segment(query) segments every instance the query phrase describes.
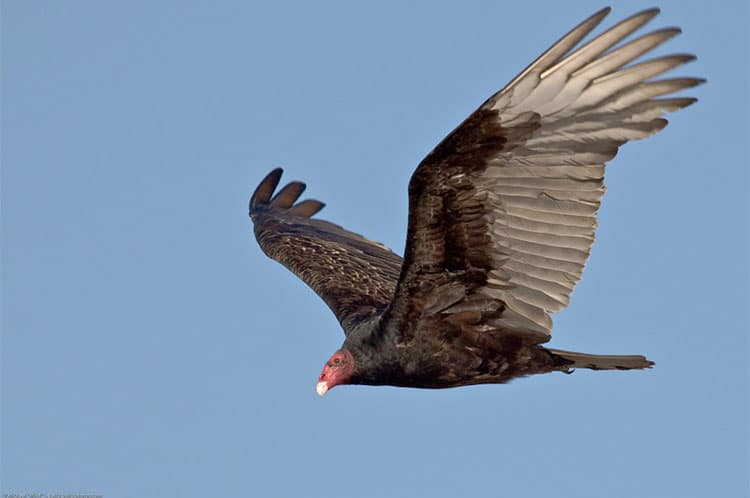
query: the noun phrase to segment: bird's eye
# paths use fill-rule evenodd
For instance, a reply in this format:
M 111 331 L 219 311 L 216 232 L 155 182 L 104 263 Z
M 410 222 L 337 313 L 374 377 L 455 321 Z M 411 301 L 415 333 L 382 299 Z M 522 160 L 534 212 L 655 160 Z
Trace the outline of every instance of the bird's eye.
M 340 358 L 335 358 L 333 361 L 334 365 L 339 365 L 341 362 Z

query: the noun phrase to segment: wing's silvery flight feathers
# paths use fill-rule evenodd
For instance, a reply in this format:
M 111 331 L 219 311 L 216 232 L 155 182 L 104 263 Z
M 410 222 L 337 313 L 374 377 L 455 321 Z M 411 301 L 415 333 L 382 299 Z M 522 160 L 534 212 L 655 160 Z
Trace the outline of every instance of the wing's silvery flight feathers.
M 622 40 L 653 18 L 659 10 L 651 9 L 632 16 L 576 49 L 580 42 L 610 11 L 604 8 L 572 30 L 457 127 L 420 164 L 410 180 L 409 226 L 403 268 L 394 301 L 383 317 L 383 325 L 407 335 L 433 334 L 437 331 L 478 335 L 492 331 L 534 342 L 547 341 L 552 327 L 550 314 L 567 306 L 573 287 L 579 282 L 594 239 L 596 215 L 604 190 L 604 164 L 615 156 L 620 145 L 655 133 L 668 124 L 663 115 L 690 105 L 696 99 L 684 97 L 656 98 L 701 84 L 701 78 L 651 79 L 695 58 L 691 55 L 669 55 L 633 65 L 626 65 L 679 33 L 677 28 L 660 29 L 617 47 Z

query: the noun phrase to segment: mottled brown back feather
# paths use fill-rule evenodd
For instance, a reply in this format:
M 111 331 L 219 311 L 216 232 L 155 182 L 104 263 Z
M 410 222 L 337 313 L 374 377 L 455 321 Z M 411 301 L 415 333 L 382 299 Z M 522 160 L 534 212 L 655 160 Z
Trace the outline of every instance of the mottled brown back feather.
M 272 199 L 273 189 L 278 183 L 281 173 L 279 168 L 270 174 L 261 182 L 252 198 L 250 212 L 257 241 L 265 253 L 282 264 L 298 276 L 324 300 L 337 317 L 346 333 L 359 323 L 381 313 L 391 300 L 400 270 L 401 258 L 382 245 L 328 222 L 309 218 L 325 206 L 322 202 L 315 200 L 306 200 L 293 204 L 305 188 L 301 182 L 293 182 L 287 185 Z

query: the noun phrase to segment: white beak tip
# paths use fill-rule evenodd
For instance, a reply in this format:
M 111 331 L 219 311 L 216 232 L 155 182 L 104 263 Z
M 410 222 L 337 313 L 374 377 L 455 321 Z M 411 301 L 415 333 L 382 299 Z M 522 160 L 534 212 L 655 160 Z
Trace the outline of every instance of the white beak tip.
M 327 382 L 323 381 L 317 383 L 316 390 L 317 394 L 321 397 L 325 395 L 328 390 L 328 387 Z

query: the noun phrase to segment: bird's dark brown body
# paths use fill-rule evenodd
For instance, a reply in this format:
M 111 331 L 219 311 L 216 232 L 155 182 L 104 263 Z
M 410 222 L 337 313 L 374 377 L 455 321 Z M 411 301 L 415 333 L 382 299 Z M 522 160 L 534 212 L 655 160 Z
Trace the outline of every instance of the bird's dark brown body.
M 696 78 L 656 78 L 666 72 L 695 58 L 688 55 L 668 55 L 634 64 L 634 60 L 680 33 L 676 28 L 659 29 L 628 42 L 622 41 L 657 15 L 657 8 L 633 15 L 581 46 L 581 42 L 610 11 L 606 8 L 579 24 L 472 114 L 428 154 L 413 173 L 409 185 L 409 222 L 403 259 L 384 246 L 326 221 L 312 218 L 324 205 L 316 200 L 297 201 L 306 185 L 292 181 L 275 194 L 282 172 L 274 169 L 258 186 L 249 203 L 257 241 L 267 255 L 283 264 L 310 286 L 335 313 L 347 337 L 341 349 L 328 360 L 318 380 L 319 395 L 338 384 L 362 384 L 438 388 L 485 383 L 502 383 L 519 376 L 576 369 L 643 369 L 653 365 L 641 355 L 596 355 L 544 348 L 552 329 L 551 315 L 567 306 L 575 284 L 580 280 L 594 240 L 597 213 L 604 191 L 605 165 L 624 143 L 653 135 L 666 126 L 665 114 L 691 105 L 696 99 L 672 95 L 703 82 Z
M 498 341 L 492 345 L 485 343 L 471 343 L 459 336 L 446 337 L 438 335 L 422 340 L 402 343 L 387 339 L 399 335 L 383 333 L 375 320 L 371 328 L 366 326 L 361 331 L 362 336 L 350 334 L 343 346 L 351 352 L 354 357 L 356 366 L 350 384 L 387 385 L 422 388 L 445 388 L 488 383 L 504 383 L 517 377 L 554 371 L 568 371 L 573 362 L 565 359 L 536 344 L 525 344 L 518 340 Z

